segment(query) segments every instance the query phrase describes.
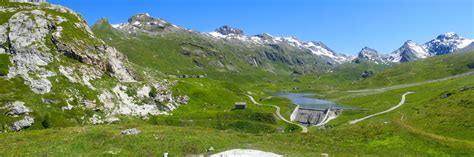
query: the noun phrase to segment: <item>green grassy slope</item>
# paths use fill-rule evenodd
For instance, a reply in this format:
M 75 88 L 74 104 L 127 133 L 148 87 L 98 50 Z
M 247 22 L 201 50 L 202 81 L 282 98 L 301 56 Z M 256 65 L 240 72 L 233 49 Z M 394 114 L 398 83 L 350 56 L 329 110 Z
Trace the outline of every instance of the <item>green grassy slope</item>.
M 317 56 L 305 51 L 290 47 L 286 45 L 277 45 L 273 48 L 269 46 L 258 46 L 248 43 L 230 42 L 222 40 L 217 40 L 199 33 L 183 30 L 175 32 L 163 32 L 156 34 L 149 34 L 141 32 L 129 33 L 113 28 L 105 18 L 93 25 L 92 29 L 98 37 L 125 53 L 131 61 L 143 66 L 158 69 L 166 74 L 179 75 L 187 75 L 206 74 L 210 77 L 218 77 L 224 74 L 240 73 L 241 74 L 267 73 L 288 75 L 294 72 L 302 73 L 311 72 L 322 72 L 332 67 L 326 64 L 326 61 Z M 259 65 L 254 65 L 255 61 Z
M 372 87 L 391 86 L 399 84 L 403 84 L 431 80 L 464 73 L 473 70 L 474 68 L 473 66 L 468 66 L 474 64 L 474 52 L 467 52 L 465 53 L 455 53 L 446 55 L 438 56 L 416 61 L 400 64 L 381 72 L 375 74 L 374 76 L 362 81 L 355 83 L 356 87 L 363 89 L 364 88 Z
M 76 127 L 83 124 L 82 116 L 91 116 L 93 111 L 79 109 L 63 112 L 58 109 L 64 106 L 67 98 L 62 91 L 73 89 L 78 89 L 81 96 L 94 100 L 99 91 L 91 90 L 79 84 L 68 83 L 64 77 L 55 75 L 52 93 L 41 96 L 33 93 L 19 78 L 8 80 L 0 79 L 0 103 L 21 100 L 33 105 L 35 123 L 33 127 L 25 131 L 0 134 L 0 156 L 9 156 L 21 154 L 36 156 L 40 155 L 59 156 L 80 154 L 90 156 L 118 154 L 124 156 L 161 156 L 165 151 L 177 156 L 192 154 L 206 154 L 237 148 L 248 148 L 265 150 L 289 156 L 317 156 L 324 152 L 336 156 L 372 155 L 379 156 L 468 156 L 474 153 L 473 111 L 474 97 L 474 76 L 468 76 L 440 82 L 376 93 L 346 97 L 352 94 L 344 91 L 350 89 L 361 89 L 424 81 L 467 72 L 474 67 L 474 53 L 453 54 L 390 66 L 377 65 L 369 63 L 340 65 L 332 72 L 301 75 L 289 75 L 293 70 L 306 67 L 290 66 L 284 62 L 266 61 L 258 69 L 241 59 L 239 55 L 257 54 L 255 49 L 246 49 L 238 45 L 210 42 L 193 33 L 164 34 L 161 36 L 131 35 L 116 31 L 108 25 L 94 25 L 97 36 L 124 52 L 136 70 L 147 73 L 139 73 L 140 78 L 161 77 L 178 81 L 172 92 L 178 95 L 187 95 L 191 97 L 189 104 L 182 106 L 167 116 L 151 116 L 146 119 L 124 117 L 119 124 Z M 287 99 L 270 96 L 275 92 L 284 90 L 314 92 L 318 97 L 337 100 L 338 103 L 365 109 L 356 111 L 346 111 L 324 128 L 311 127 L 309 134 L 301 134 L 299 128 L 285 123 L 274 116 L 274 108 L 266 106 L 258 106 L 251 103 L 245 94 L 251 94 L 261 103 L 281 106 L 283 116 L 288 118 L 294 107 Z M 407 103 L 395 111 L 349 126 L 348 121 L 385 110 L 397 104 L 400 100 L 401 94 L 410 91 L 417 93 L 407 96 Z M 95 87 L 113 87 L 116 82 L 112 77 L 105 76 L 100 79 L 92 82 Z M 120 136 L 120 130 L 135 127 L 144 132 L 134 136 Z M 8 56 L 0 55 L 0 75 L 9 65 Z M 233 110 L 233 102 L 244 101 L 249 105 L 247 110 Z M 64 31 L 72 39 L 81 39 L 84 32 Z M 11 119 L 0 116 L 0 122 L 3 128 L 17 119 Z M 62 103 L 51 105 L 44 104 L 42 98 L 61 100 Z M 175 78 L 183 75 L 205 75 L 205 78 Z M 362 80 L 361 74 L 365 71 L 373 71 L 374 75 Z M 61 64 L 76 64 L 77 61 L 62 58 Z M 221 67 L 214 61 L 222 61 L 226 65 Z M 217 149 L 212 152 L 205 152 L 211 146 Z M 64 27 L 73 28 L 72 23 L 65 23 Z M 286 133 L 276 133 L 283 128 Z M 4 16 L 0 16 L 1 23 Z M 3 108 L 0 113 L 6 112 Z
M 48 154 L 54 156 L 68 154 L 92 154 L 149 155 L 154 156 L 169 152 L 174 155 L 213 153 L 235 148 L 249 148 L 275 152 L 289 156 L 315 156 L 325 152 L 336 156 L 359 155 L 411 156 L 465 156 L 473 153 L 474 144 L 472 134 L 473 118 L 471 114 L 474 94 L 474 76 L 466 76 L 461 78 L 365 96 L 342 99 L 337 102 L 366 109 L 362 111 L 347 111 L 338 118 L 330 123 L 326 129 L 311 128 L 309 134 L 302 134 L 297 132 L 273 133 L 265 130 L 278 126 L 272 119 L 265 120 L 265 113 L 271 113 L 265 109 L 261 109 L 257 106 L 249 106 L 249 111 L 230 111 L 232 101 L 243 100 L 248 100 L 243 97 L 225 94 L 236 87 L 226 87 L 225 83 L 219 83 L 209 80 L 204 83 L 199 79 L 185 79 L 182 86 L 174 91 L 188 89 L 197 96 L 206 97 L 201 100 L 214 100 L 217 105 L 223 100 L 219 96 L 228 97 L 230 102 L 219 106 L 199 100 L 177 110 L 170 118 L 164 117 L 155 117 L 148 121 L 159 125 L 158 126 L 145 122 L 131 121 L 135 124 L 128 124 L 124 123 L 112 125 L 77 127 L 60 129 L 51 129 L 14 133 L 0 134 L 0 144 L 5 145 L 0 150 L 5 155 L 17 153 L 27 149 L 33 154 Z M 347 121 L 385 110 L 395 105 L 400 101 L 401 95 L 409 90 L 416 93 L 408 96 L 405 105 L 394 111 L 362 122 L 354 125 L 348 125 Z M 144 132 L 135 136 L 126 136 L 118 135 L 121 129 L 136 127 Z M 284 102 L 285 100 L 265 100 L 261 102 L 271 104 Z M 205 152 L 209 146 L 216 147 L 216 152 Z M 217 84 L 222 85 L 208 88 L 197 88 L 191 86 L 202 86 L 206 87 Z M 212 92 L 206 90 L 217 90 L 219 94 L 211 95 L 205 95 Z M 246 123 L 241 123 L 236 119 L 247 119 Z M 446 93 L 452 93 L 448 98 L 441 97 Z M 263 98 L 266 94 L 258 94 L 257 99 Z M 43 143 L 54 143 L 54 147 L 47 146 Z M 243 130 L 237 126 L 246 126 Z M 238 93 L 242 91 L 233 91 Z

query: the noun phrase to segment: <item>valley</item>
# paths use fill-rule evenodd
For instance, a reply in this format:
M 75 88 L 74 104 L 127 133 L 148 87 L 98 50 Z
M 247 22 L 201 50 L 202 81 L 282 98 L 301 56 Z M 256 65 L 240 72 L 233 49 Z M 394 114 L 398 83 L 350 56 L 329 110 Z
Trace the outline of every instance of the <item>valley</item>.
M 408 41 L 392 53 L 383 55 L 366 46 L 356 57 L 335 52 L 323 43 L 316 41 L 304 42 L 292 37 L 279 37 L 264 33 L 252 36 L 245 35 L 243 30 L 227 26 L 220 27 L 213 32 L 200 32 L 177 26 L 165 20 L 142 13 L 131 16 L 126 23 L 112 24 L 104 17 L 90 27 L 81 15 L 66 7 L 44 3 L 25 3 L 0 1 L 0 113 L 0 156 L 113 156 L 163 156 L 210 155 L 234 149 L 255 149 L 287 156 L 318 156 L 325 154 L 337 156 L 471 156 L 474 152 L 474 93 L 474 49 L 470 48 L 474 42 L 449 31 L 424 44 Z M 136 133 L 124 134 L 125 129 L 136 129 Z M 237 102 L 245 103 L 243 108 L 236 107 Z

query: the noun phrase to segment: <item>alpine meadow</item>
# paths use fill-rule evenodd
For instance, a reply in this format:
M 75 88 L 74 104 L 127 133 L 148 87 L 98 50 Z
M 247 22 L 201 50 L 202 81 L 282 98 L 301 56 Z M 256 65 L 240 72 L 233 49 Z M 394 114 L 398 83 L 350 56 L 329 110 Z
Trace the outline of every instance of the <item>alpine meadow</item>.
M 27 0 L 0 0 L 0 156 L 165 156 L 256 157 L 373 156 L 474 156 L 474 45 L 473 14 L 463 20 L 469 28 L 467 34 L 455 33 L 457 27 L 432 26 L 444 30 L 442 34 L 433 31 L 426 41 L 403 40 L 388 52 L 377 50 L 370 45 L 362 46 L 357 53 L 340 53 L 341 48 L 330 49 L 339 42 L 305 41 L 297 38 L 270 34 L 256 27 L 249 32 L 262 31 L 252 36 L 244 30 L 223 23 L 217 28 L 210 28 L 211 24 L 201 24 L 213 31 L 194 30 L 144 12 L 108 18 L 104 12 L 112 10 L 86 9 L 102 2 Z M 226 1 L 204 0 L 198 3 L 236 3 L 234 7 L 245 9 L 248 0 Z M 136 2 L 157 5 L 176 5 L 171 0 L 157 2 Z M 356 2 L 375 7 L 383 2 L 369 0 Z M 141 10 L 138 6 L 122 6 L 123 1 L 109 1 L 118 4 L 110 7 L 128 7 Z M 347 34 L 345 38 L 354 38 L 354 44 L 372 37 L 353 37 Z M 386 38 L 399 38 L 382 31 L 373 30 L 373 34 L 384 34 Z M 265 1 L 270 8 L 283 1 Z M 424 19 L 434 25 L 444 25 L 443 22 Z M 309 22 L 307 27 L 330 29 L 332 27 L 312 26 Z M 412 32 L 393 32 L 410 37 Z M 470 0 L 470 10 L 464 11 L 473 13 L 474 3 Z M 253 22 L 242 18 L 237 21 L 247 24 Z M 291 20 L 286 17 L 276 17 L 272 20 Z M 279 26 L 268 30 L 276 34 L 287 34 L 275 32 Z M 377 26 L 377 18 L 367 18 Z M 89 18 L 90 12 L 102 19 Z M 185 16 L 201 16 L 205 11 L 194 14 Z M 81 8 L 81 14 L 69 8 Z M 309 34 L 314 39 L 326 39 Z M 344 7 L 344 0 L 336 4 Z M 302 0 L 296 3 L 314 3 Z M 346 26 L 333 26 L 336 30 Z M 292 28 L 282 27 L 291 33 Z M 461 4 L 462 0 L 451 1 Z M 297 7 L 287 7 L 297 11 Z M 262 8 L 262 12 L 272 10 Z

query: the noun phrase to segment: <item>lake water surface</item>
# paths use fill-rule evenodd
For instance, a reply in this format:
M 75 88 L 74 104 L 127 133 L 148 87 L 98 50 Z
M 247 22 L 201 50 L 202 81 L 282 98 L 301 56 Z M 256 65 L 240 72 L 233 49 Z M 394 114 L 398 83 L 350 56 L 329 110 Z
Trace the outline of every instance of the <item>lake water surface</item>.
M 330 101 L 314 98 L 310 97 L 315 95 L 316 94 L 304 93 L 293 93 L 285 92 L 281 92 L 276 94 L 276 96 L 279 96 L 284 97 L 290 99 L 293 103 L 297 105 L 301 108 L 318 109 L 347 109 L 350 107 L 342 106 Z

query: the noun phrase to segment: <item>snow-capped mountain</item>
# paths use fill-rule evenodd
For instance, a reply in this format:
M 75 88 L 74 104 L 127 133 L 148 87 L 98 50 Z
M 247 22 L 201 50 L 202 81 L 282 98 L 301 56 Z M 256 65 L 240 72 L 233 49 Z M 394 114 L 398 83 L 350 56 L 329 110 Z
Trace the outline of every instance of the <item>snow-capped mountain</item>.
M 282 44 L 307 51 L 313 54 L 330 60 L 336 63 L 346 63 L 351 61 L 364 59 L 378 63 L 398 63 L 427 58 L 433 56 L 446 54 L 461 51 L 469 51 L 474 49 L 474 40 L 464 38 L 453 32 L 449 32 L 438 36 L 434 39 L 424 44 L 419 44 L 413 41 L 409 40 L 403 44 L 400 48 L 389 54 L 385 55 L 381 55 L 375 50 L 367 47 L 363 48 L 357 57 L 343 54 L 337 53 L 321 42 L 303 42 L 294 37 L 276 37 L 266 33 L 250 36 L 245 35 L 243 30 L 229 26 L 223 26 L 216 29 L 215 31 L 206 33 L 199 33 L 217 40 L 224 40 L 230 42 L 240 42 L 247 46 L 254 46 L 277 45 Z M 162 19 L 152 17 L 147 13 L 141 13 L 129 18 L 128 23 L 112 25 L 115 28 L 131 33 L 140 30 L 151 33 L 185 31 L 192 32 L 191 30 L 174 25 Z
M 126 30 L 130 32 L 135 32 L 136 30 L 140 30 L 150 32 L 170 31 L 174 31 L 183 30 L 183 29 L 166 21 L 165 20 L 152 17 L 147 13 L 140 13 L 134 16 L 133 16 L 128 19 L 128 23 L 117 24 L 111 25 L 115 28 L 121 29 L 122 30 Z
M 441 55 L 458 52 L 464 52 L 474 50 L 474 40 L 461 37 L 457 34 L 453 32 L 449 32 L 438 36 L 434 39 L 424 44 L 419 44 L 413 41 L 409 40 L 403 44 L 400 48 L 391 53 L 387 55 L 381 56 L 383 61 L 388 62 L 396 63 L 405 62 L 409 62 L 407 61 L 422 59 L 434 56 Z
M 356 61 L 356 63 L 361 62 L 363 60 L 373 61 L 374 62 L 378 64 L 383 63 L 385 63 L 385 61 L 379 54 L 377 50 L 368 47 L 364 47 L 358 54 Z
M 355 58 L 355 57 L 347 55 L 342 54 L 338 54 L 321 42 L 316 42 L 312 41 L 312 42 L 303 43 L 302 47 L 303 47 L 310 50 L 313 54 L 330 58 L 339 63 L 342 63 L 349 62 Z
M 393 62 L 407 62 L 411 60 L 414 60 L 426 58 L 432 56 L 430 52 L 427 49 L 425 45 L 420 45 L 413 41 L 409 40 L 408 40 L 398 49 L 392 53 L 387 56 L 384 57 L 386 61 Z
M 426 48 L 430 51 L 429 52 L 435 55 L 439 55 L 451 53 L 464 48 L 468 46 L 472 43 L 474 42 L 474 40 L 470 39 L 466 39 L 453 32 L 450 32 L 440 35 L 435 39 L 425 44 Z
M 327 58 L 337 63 L 342 63 L 349 62 L 355 58 L 355 57 L 347 55 L 339 54 L 334 51 L 321 42 L 317 42 L 313 41 L 309 42 L 303 42 L 294 37 L 275 37 L 267 33 L 255 35 L 256 36 L 246 36 L 242 30 L 228 26 L 224 26 L 217 28 L 214 32 L 204 33 L 204 34 L 218 39 L 235 40 L 243 42 L 249 42 L 253 44 L 263 45 L 270 44 L 285 44 L 297 48 L 310 51 L 315 55 Z

